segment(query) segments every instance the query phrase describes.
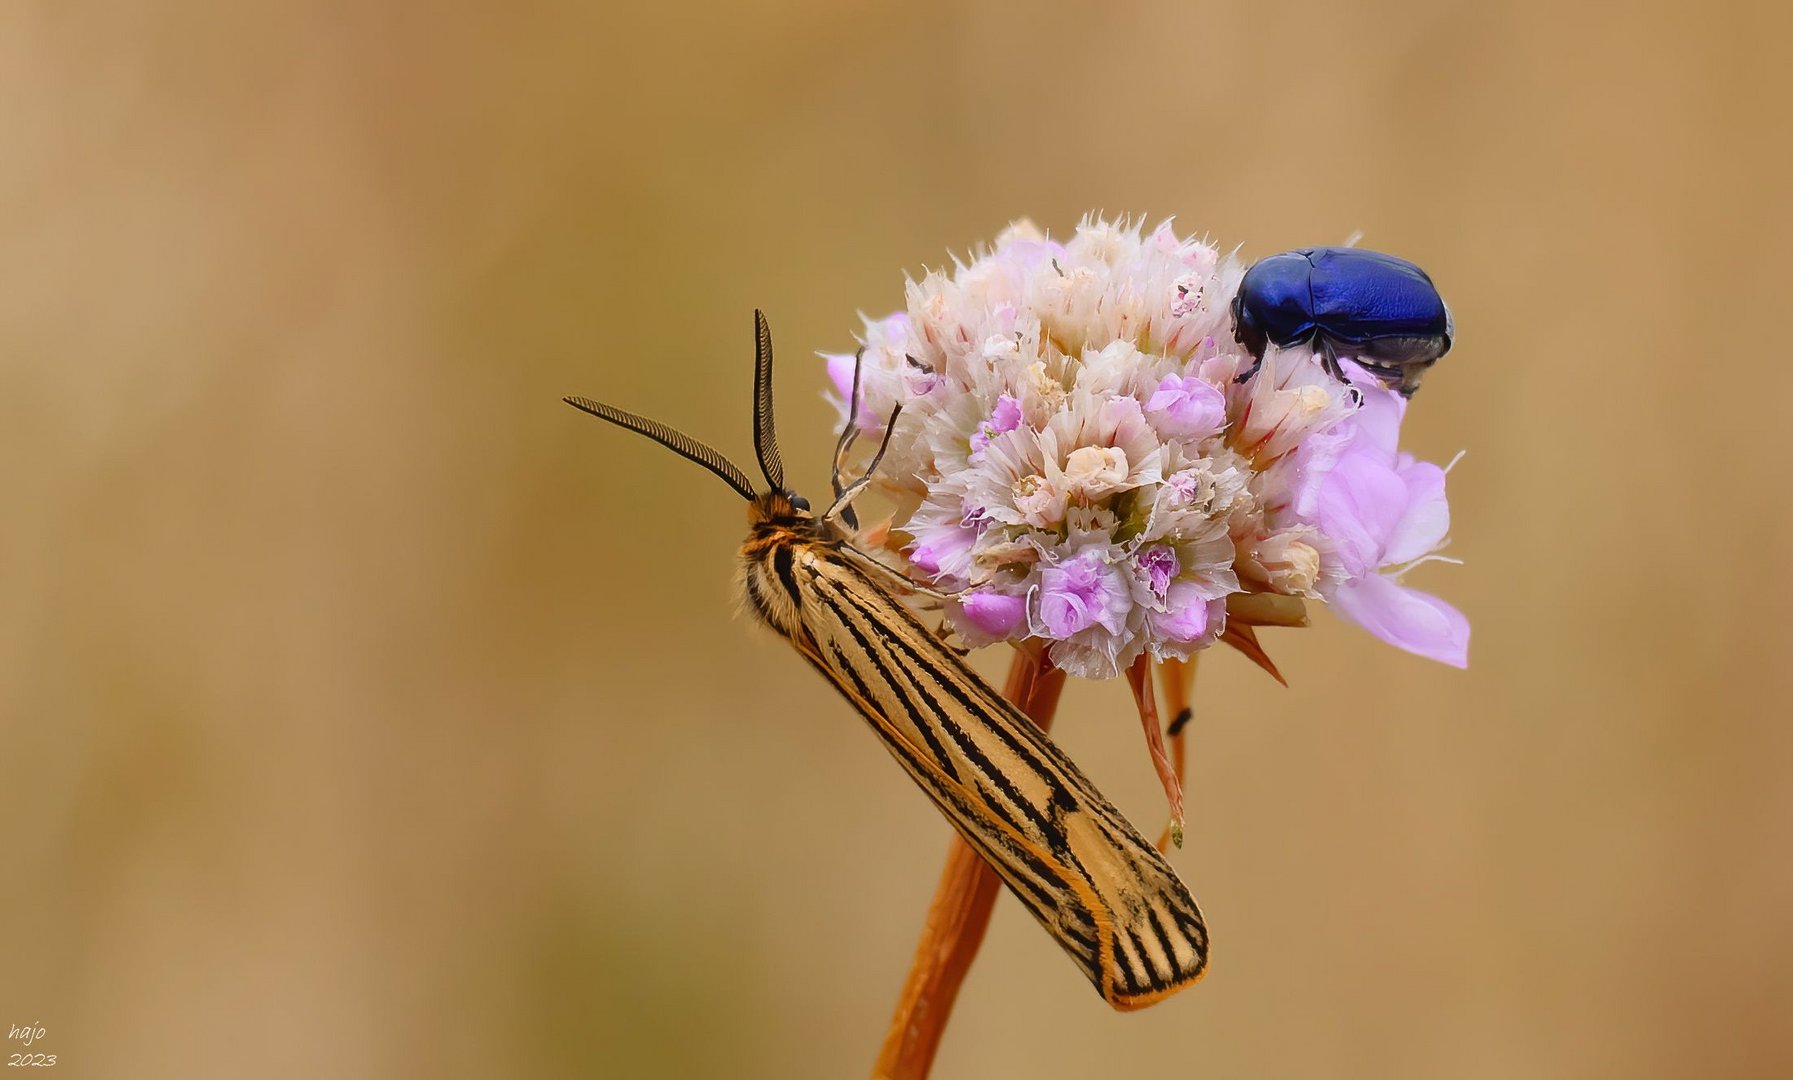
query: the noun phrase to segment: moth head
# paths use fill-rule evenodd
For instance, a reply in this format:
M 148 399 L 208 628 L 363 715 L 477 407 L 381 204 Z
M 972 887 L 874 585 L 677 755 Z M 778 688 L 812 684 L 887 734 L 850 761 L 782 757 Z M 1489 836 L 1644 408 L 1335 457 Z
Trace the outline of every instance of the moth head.
M 813 523 L 815 519 L 808 500 L 787 490 L 772 490 L 756 496 L 748 503 L 747 514 L 750 527 L 764 524 L 787 527 L 801 526 Z

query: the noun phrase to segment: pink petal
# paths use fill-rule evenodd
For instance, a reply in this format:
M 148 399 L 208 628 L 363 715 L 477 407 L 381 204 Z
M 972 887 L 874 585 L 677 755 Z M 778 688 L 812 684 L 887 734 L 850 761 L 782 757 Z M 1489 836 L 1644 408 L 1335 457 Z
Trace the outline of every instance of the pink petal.
M 842 409 L 844 413 L 850 401 L 857 362 L 855 355 L 824 354 L 827 374 L 837 389 L 842 399 Z M 881 425 L 881 418 L 870 410 L 866 403 L 867 389 L 864 384 L 866 376 L 862 376 L 860 411 L 855 421 L 861 429 L 866 431 L 877 430 Z
M 1212 603 L 1203 598 L 1193 583 L 1175 582 L 1170 586 L 1167 598 L 1168 612 L 1154 613 L 1151 620 L 1156 631 L 1169 639 L 1180 642 L 1193 642 L 1206 635 L 1217 603 L 1219 612 L 1224 612 L 1224 604 L 1219 602 Z
M 1383 565 L 1401 565 L 1428 554 L 1437 549 L 1449 532 L 1450 514 L 1445 492 L 1445 474 L 1441 468 L 1431 463 L 1410 461 L 1397 472 L 1406 489 L 1407 504 L 1404 512 L 1386 537 L 1382 559 Z
M 1324 488 L 1325 482 L 1352 441 L 1350 429 L 1335 428 L 1310 435 L 1298 448 L 1294 456 L 1295 468 L 1291 491 L 1293 511 L 1305 521 L 1315 521 L 1317 514 L 1317 501 Z
M 1363 449 L 1375 449 L 1387 463 L 1392 464 L 1397 450 L 1400 428 L 1407 404 L 1406 400 L 1371 377 L 1366 376 L 1356 383 L 1363 396 L 1363 403 L 1348 421 L 1356 430 L 1355 445 Z
M 825 354 L 826 369 L 829 377 L 844 400 L 850 395 L 856 363 L 854 355 Z
M 964 526 L 958 522 L 934 523 L 929 522 L 916 527 L 916 541 L 908 548 L 907 557 L 912 564 L 934 577 L 962 577 L 970 570 L 970 554 L 978 536 L 977 529 Z
M 1399 585 L 1393 578 L 1378 574 L 1371 574 L 1338 588 L 1331 599 L 1332 605 L 1344 616 L 1380 639 L 1415 654 L 1466 669 L 1470 629 L 1466 617 L 1451 605 L 1429 594 Z
M 1162 434 L 1183 438 L 1204 437 L 1220 431 L 1226 424 L 1224 393 L 1212 384 L 1197 377 L 1184 377 L 1173 373 L 1165 376 L 1145 406 L 1145 410 Z
M 1323 532 L 1335 542 L 1348 575 L 1355 577 L 1372 571 L 1388 562 L 1383 556 L 1385 545 L 1408 509 L 1409 497 L 1406 485 L 1374 452 L 1351 448 L 1339 460 L 1314 498 L 1315 520 Z
M 981 590 L 965 595 L 961 601 L 961 606 L 967 621 L 979 630 L 993 637 L 1006 637 L 1020 625 L 1025 611 L 1025 597 L 1013 596 L 988 590 Z

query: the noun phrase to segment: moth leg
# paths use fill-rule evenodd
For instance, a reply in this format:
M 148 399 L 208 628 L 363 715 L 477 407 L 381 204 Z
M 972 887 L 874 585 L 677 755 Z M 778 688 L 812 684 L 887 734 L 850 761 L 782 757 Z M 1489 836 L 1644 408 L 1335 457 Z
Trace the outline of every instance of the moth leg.
M 851 502 L 859 496 L 870 482 L 889 447 L 895 424 L 902 411 L 900 402 L 893 409 L 888 419 L 878 448 L 862 475 L 849 484 L 841 485 L 838 480 L 838 459 L 836 481 L 837 495 L 835 503 L 822 515 L 822 519 L 827 520 L 838 516 L 856 529 L 855 520 L 848 517 Z M 845 543 L 843 548 L 858 557 L 866 565 L 888 576 L 909 592 L 942 600 L 955 600 L 967 590 L 945 592 L 917 583 L 905 573 L 850 543 Z
M 886 424 L 884 433 L 877 450 L 863 474 L 857 479 L 838 491 L 835 502 L 822 516 L 823 521 L 840 515 L 846 521 L 844 512 L 850 509 L 851 502 L 859 496 L 870 482 L 887 450 L 894 432 L 894 425 L 902 410 L 900 403 L 894 407 Z
M 869 485 L 889 447 L 896 422 L 903 409 L 899 402 L 892 410 L 877 449 L 865 470 L 856 480 L 844 485 L 840 482 L 839 473 L 844 452 L 837 448 L 834 484 L 836 492 L 836 501 L 822 516 L 823 520 L 839 517 L 852 528 L 857 529 L 856 518 L 851 516 L 851 504 Z M 890 577 L 909 592 L 942 600 L 955 600 L 967 590 L 945 592 L 917 583 L 904 573 L 850 543 L 844 547 L 857 556 L 867 565 Z M 854 398 L 858 398 L 859 368 L 856 360 Z M 840 447 L 849 446 L 852 438 L 844 431 Z
M 860 410 L 861 381 L 865 348 L 863 344 L 854 355 L 854 373 L 848 403 L 847 417 L 836 446 L 831 475 L 831 483 L 837 501 L 842 495 L 844 490 L 842 474 L 846 459 L 859 435 L 858 415 Z M 843 509 L 840 516 L 850 529 L 857 530 L 858 524 L 853 509 L 849 506 Z
M 900 569 L 893 567 L 867 552 L 849 543 L 843 543 L 843 548 L 859 558 L 869 568 L 874 569 L 888 576 L 905 591 L 939 600 L 959 600 L 970 588 L 947 592 L 934 589 L 915 581 Z
M 955 633 L 954 629 L 948 621 L 944 619 L 935 627 L 933 633 L 942 646 L 961 658 L 968 656 L 971 650 L 961 644 L 956 644 L 952 639 Z

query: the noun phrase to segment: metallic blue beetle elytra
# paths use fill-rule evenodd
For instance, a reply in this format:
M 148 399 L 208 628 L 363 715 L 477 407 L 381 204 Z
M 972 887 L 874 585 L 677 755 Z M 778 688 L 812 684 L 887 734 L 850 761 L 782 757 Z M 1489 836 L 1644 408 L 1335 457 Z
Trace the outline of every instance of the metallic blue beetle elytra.
M 1451 348 L 1454 325 L 1451 313 L 1426 273 L 1411 262 L 1379 252 L 1345 247 L 1314 247 L 1263 258 L 1248 269 L 1231 304 L 1236 338 L 1257 360 L 1237 381 L 1244 382 L 1257 372 L 1269 343 L 1283 349 L 1306 344 L 1318 350 L 1327 372 L 1346 383 L 1337 358 L 1350 357 L 1403 396 L 1412 397 L 1428 368 Z

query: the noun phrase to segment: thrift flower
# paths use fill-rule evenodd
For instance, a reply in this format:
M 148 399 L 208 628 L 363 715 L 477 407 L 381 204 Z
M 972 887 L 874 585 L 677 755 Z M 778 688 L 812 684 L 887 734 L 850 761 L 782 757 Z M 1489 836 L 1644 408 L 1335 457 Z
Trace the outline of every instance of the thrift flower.
M 1025 615 L 1025 598 L 985 589 L 970 592 L 960 601 L 963 617 L 980 632 L 998 639 L 1008 636 L 1018 628 Z
M 978 430 L 972 434 L 969 445 L 974 459 L 988 446 L 990 439 L 996 435 L 1015 430 L 1021 423 L 1022 415 L 1018 399 L 1008 394 L 1001 394 L 988 420 L 979 425 Z
M 1084 677 L 1111 677 L 1142 655 L 1183 658 L 1225 636 L 1230 605 L 1248 619 L 1299 610 L 1303 600 L 1324 601 L 1386 642 L 1461 667 L 1466 661 L 1468 622 L 1449 604 L 1401 584 L 1404 571 L 1435 556 L 1449 529 L 1442 470 L 1397 450 L 1406 401 L 1370 377 L 1357 380 L 1363 405 L 1304 348 L 1269 351 L 1258 374 L 1242 385 L 1234 380 L 1253 360 L 1235 341 L 1229 306 L 1245 268 L 1235 259 L 1162 225 L 1148 233 L 1137 223 L 1085 219 L 1067 241 L 1055 241 L 1024 221 L 1008 228 L 989 251 L 908 284 L 905 310 L 864 325 L 858 409 L 846 416 L 856 363 L 851 353 L 825 357 L 844 415 L 873 444 L 896 404 L 903 406 L 873 485 L 895 505 L 888 542 L 930 586 L 955 594 L 947 616 L 969 644 L 1040 638 L 1057 667 Z
M 1111 634 L 1124 631 L 1130 596 L 1118 570 L 1098 551 L 1089 551 L 1058 566 L 1041 571 L 1038 622 L 1047 636 L 1065 640 L 1096 624 Z
M 1177 574 L 1180 568 L 1174 549 L 1167 544 L 1157 544 L 1143 550 L 1135 560 L 1137 565 L 1145 574 L 1149 590 L 1154 597 L 1163 598 L 1167 596 L 1170 583 Z
M 1173 374 L 1165 376 L 1146 404 L 1146 412 L 1159 432 L 1168 436 L 1187 438 L 1201 438 L 1218 433 L 1226 425 L 1226 401 L 1224 393 L 1212 384 L 1198 377 Z
M 1362 408 L 1312 445 L 1296 451 L 1307 460 L 1305 483 L 1294 507 L 1297 517 L 1309 522 L 1332 541 L 1344 578 L 1323 591 L 1343 615 L 1383 640 L 1414 653 L 1460 667 L 1467 667 L 1468 619 L 1444 600 L 1399 584 L 1399 575 L 1412 566 L 1435 557 L 1449 530 L 1449 510 L 1445 495 L 1445 470 L 1397 450 L 1398 429 L 1409 402 L 1371 378 L 1353 379 L 1366 396 Z

